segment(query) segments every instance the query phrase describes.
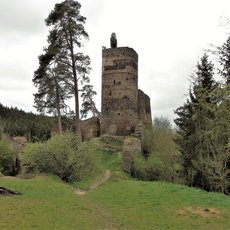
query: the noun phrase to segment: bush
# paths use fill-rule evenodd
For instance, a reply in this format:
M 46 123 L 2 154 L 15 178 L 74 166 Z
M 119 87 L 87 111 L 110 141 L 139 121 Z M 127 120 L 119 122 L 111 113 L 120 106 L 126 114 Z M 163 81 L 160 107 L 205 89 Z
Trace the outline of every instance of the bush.
M 145 153 L 134 158 L 132 169 L 132 175 L 138 178 L 145 180 L 163 180 L 172 182 L 179 179 L 178 178 L 177 172 L 180 167 L 179 159 L 180 159 L 178 148 L 173 140 L 175 136 L 174 132 L 171 127 L 170 122 L 167 118 L 161 117 L 156 119 L 155 117 L 153 127 L 146 127 L 144 135 L 144 141 L 143 146 L 146 151 L 147 149 L 147 154 Z
M 133 170 L 132 172 L 133 176 L 143 180 L 149 180 L 151 181 L 163 179 L 162 177 L 167 171 L 164 164 L 159 157 L 156 157 L 152 155 L 147 158 L 147 159 L 142 156 L 139 155 L 134 159 Z
M 88 153 L 88 147 L 86 143 L 82 143 L 78 137 L 74 133 L 67 132 L 66 134 L 60 135 L 55 136 L 45 143 L 41 144 L 32 144 L 27 147 L 21 159 L 23 165 L 27 165 L 39 170 L 41 172 L 47 173 L 51 173 L 59 176 L 63 180 L 68 182 L 75 181 L 80 181 L 83 175 L 87 174 L 92 170 L 93 166 L 92 162 Z
M 14 154 L 11 148 L 5 142 L 1 141 L 0 142 L 0 176 L 1 174 L 6 175 L 11 175 L 13 167 L 13 160 Z

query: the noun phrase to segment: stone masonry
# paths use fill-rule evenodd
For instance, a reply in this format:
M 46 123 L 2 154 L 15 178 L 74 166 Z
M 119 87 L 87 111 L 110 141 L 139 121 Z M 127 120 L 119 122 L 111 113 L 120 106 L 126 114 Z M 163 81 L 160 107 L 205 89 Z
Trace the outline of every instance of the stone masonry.
M 127 47 L 121 47 L 117 48 L 102 49 L 102 94 L 101 103 L 102 101 L 101 110 L 101 134 L 120 135 L 124 136 L 135 133 L 136 128 L 152 122 L 151 117 L 150 98 L 142 91 L 138 89 L 138 55 L 134 49 Z
M 98 137 L 100 134 L 100 123 L 99 118 L 95 117 L 94 117 L 81 121 L 81 131 L 82 139 L 84 140 L 88 140 L 94 137 Z

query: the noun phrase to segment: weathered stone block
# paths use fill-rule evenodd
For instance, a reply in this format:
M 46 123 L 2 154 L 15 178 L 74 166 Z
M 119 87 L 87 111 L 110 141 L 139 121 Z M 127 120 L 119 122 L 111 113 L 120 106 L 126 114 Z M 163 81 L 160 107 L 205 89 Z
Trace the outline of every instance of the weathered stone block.
M 131 173 L 131 170 L 134 157 L 142 151 L 141 145 L 141 141 L 138 139 L 133 137 L 129 137 L 124 140 L 124 141 L 122 157 L 122 164 L 123 170 L 129 173 Z
M 87 119 L 83 121 L 81 121 L 81 130 L 82 138 L 83 140 L 87 140 L 92 138 L 94 137 L 98 137 L 100 134 L 100 123 L 99 118 L 95 117 L 93 117 L 88 119 Z

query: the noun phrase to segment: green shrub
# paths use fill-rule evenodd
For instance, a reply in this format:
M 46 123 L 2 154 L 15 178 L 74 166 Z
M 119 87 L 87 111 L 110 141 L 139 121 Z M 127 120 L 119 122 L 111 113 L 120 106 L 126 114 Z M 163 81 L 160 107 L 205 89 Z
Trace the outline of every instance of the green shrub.
M 12 150 L 9 145 L 2 141 L 0 141 L 0 174 L 6 175 L 10 175 L 12 172 L 13 164 L 13 160 L 14 154 Z
M 45 159 L 46 145 L 47 144 L 41 143 L 31 143 L 30 145 L 29 143 L 20 158 L 22 166 L 28 166 L 33 170 L 35 171 L 37 169 L 42 172 L 49 172 L 49 168 L 48 170 L 49 165 L 49 161 Z
M 27 165 L 39 170 L 40 172 L 51 173 L 59 176 L 63 180 L 68 182 L 73 181 L 79 181 L 82 177 L 84 175 L 88 173 L 92 170 L 93 166 L 88 149 L 87 143 L 82 143 L 76 134 L 68 132 L 66 134 L 60 135 L 55 136 L 45 143 L 41 144 L 33 144 L 28 146 L 25 151 L 21 159 L 23 165 Z
M 163 173 L 165 169 L 164 165 L 160 158 L 154 157 L 152 155 L 147 158 L 147 159 L 140 155 L 136 157 L 135 156 L 132 170 L 132 174 L 133 176 L 143 180 L 148 180 L 152 181 L 162 179 L 161 176 Z
M 171 127 L 170 122 L 167 118 L 162 117 L 154 119 L 153 127 L 146 127 L 144 134 L 144 139 L 143 146 L 144 150 L 147 150 L 147 154 L 145 153 L 134 158 L 132 169 L 132 175 L 138 178 L 145 180 L 159 180 L 170 181 L 170 182 L 179 180 L 177 171 L 180 167 L 180 157 L 177 145 L 175 143 L 173 140 L 175 138 L 175 134 Z

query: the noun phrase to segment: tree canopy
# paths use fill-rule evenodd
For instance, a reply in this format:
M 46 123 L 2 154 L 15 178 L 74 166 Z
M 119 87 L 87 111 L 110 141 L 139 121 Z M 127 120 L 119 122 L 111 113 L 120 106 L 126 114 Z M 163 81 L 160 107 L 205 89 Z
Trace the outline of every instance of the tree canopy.
M 47 40 L 48 42 L 48 48 L 44 49 L 44 54 L 39 56 L 39 67 L 35 74 L 33 81 L 38 88 L 38 92 L 35 96 L 35 105 L 41 112 L 45 111 L 58 114 L 58 126 L 61 134 L 61 116 L 67 107 L 66 102 L 72 95 L 75 100 L 75 118 L 76 130 L 80 135 L 80 118 L 79 91 L 83 91 L 83 96 L 85 90 L 88 89 L 85 84 L 89 85 L 90 60 L 89 56 L 82 53 L 81 48 L 83 46 L 83 42 L 89 38 L 88 34 L 85 29 L 84 26 L 86 18 L 80 14 L 81 3 L 73 0 L 67 0 L 56 4 L 53 10 L 49 14 L 45 21 L 47 26 L 51 29 Z M 90 99 L 87 103 L 92 103 L 91 108 L 96 106 L 91 95 Z M 92 88 L 90 92 L 94 92 Z M 86 109 L 86 105 L 82 106 Z
M 229 168 L 227 165 L 230 159 L 229 150 L 227 146 L 229 145 L 229 126 L 230 122 L 229 91 L 227 93 L 228 84 L 226 79 L 226 84 L 222 84 L 214 80 L 214 66 L 208 59 L 208 55 L 204 54 L 199 63 L 198 62 L 189 93 L 189 97 L 185 104 L 175 110 L 177 117 L 175 121 L 178 128 L 178 136 L 176 141 L 180 147 L 180 149 L 182 156 L 182 174 L 185 179 L 185 183 L 189 185 L 202 188 L 210 191 L 219 191 L 227 193 L 230 191 L 229 178 L 230 173 Z M 226 70 L 225 71 L 226 66 L 223 62 L 224 58 L 220 57 L 222 64 L 223 70 L 219 72 L 222 73 L 223 78 L 228 79 Z

